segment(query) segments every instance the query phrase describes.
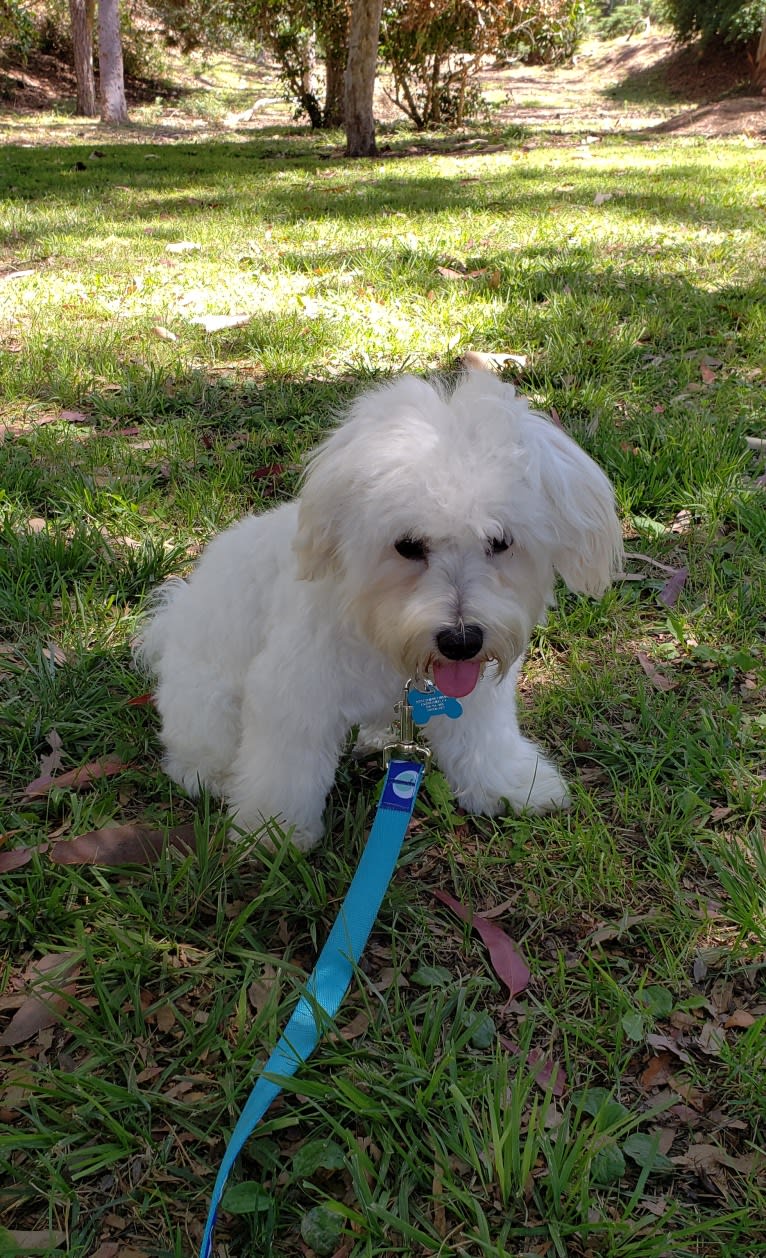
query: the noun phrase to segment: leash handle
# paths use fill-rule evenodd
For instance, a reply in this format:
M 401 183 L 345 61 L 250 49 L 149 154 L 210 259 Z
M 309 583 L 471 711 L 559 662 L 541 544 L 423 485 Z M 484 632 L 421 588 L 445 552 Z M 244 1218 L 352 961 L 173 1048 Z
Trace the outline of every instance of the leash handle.
M 335 1017 L 360 959 L 395 868 L 425 769 L 424 764 L 408 759 L 390 759 L 377 812 L 366 845 L 343 904 L 312 973 L 284 1031 L 250 1093 L 227 1146 L 215 1181 L 199 1257 L 210 1258 L 217 1215 L 230 1171 L 247 1140 L 270 1105 L 282 1090 L 282 1080 L 291 1077 L 313 1052 L 328 1022 Z

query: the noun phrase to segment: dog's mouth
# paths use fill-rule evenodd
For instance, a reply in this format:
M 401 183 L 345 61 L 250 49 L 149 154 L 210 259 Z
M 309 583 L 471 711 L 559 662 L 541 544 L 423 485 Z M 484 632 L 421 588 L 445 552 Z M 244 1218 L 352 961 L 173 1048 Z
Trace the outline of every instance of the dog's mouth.
M 433 660 L 432 665 L 433 680 L 438 689 L 446 696 L 456 698 L 463 698 L 473 691 L 479 680 L 486 661 L 473 658 L 468 660 Z

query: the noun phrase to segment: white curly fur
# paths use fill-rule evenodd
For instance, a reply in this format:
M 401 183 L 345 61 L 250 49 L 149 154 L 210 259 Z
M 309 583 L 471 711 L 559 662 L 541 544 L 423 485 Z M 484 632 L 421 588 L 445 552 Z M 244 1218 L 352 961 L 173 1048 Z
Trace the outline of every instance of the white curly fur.
M 424 733 L 459 801 L 468 811 L 496 814 L 506 806 L 538 812 L 567 806 L 567 790 L 557 770 L 518 729 L 515 696 L 517 676 L 532 629 L 544 617 L 557 571 L 572 591 L 601 595 L 619 564 L 622 548 L 612 489 L 605 475 L 577 444 L 506 384 L 484 371 L 461 375 L 456 386 L 405 376 L 360 395 L 343 422 L 311 456 L 299 500 L 241 521 L 211 541 L 189 580 L 168 583 L 144 624 L 137 654 L 158 679 L 156 691 L 168 774 L 193 794 L 203 785 L 227 800 L 240 828 L 257 829 L 272 816 L 291 829 L 294 843 L 307 850 L 322 837 L 324 806 L 348 730 L 361 725 L 361 741 L 379 742 L 407 677 L 434 674 L 463 695 L 461 719 L 433 718 Z M 446 659 L 435 639 L 444 629 L 464 634 L 465 626 L 481 629 L 483 643 L 470 662 Z M 426 555 L 404 557 L 394 547 L 404 539 Z

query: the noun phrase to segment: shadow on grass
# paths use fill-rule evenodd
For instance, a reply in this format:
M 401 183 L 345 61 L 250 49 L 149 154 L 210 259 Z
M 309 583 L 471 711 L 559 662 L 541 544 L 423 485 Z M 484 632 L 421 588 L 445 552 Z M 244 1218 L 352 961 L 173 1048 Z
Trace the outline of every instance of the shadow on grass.
M 361 221 L 399 213 L 427 216 L 464 209 L 501 215 L 519 211 L 541 216 L 550 214 L 552 193 L 545 178 L 522 165 L 476 177 L 468 167 L 464 178 L 453 170 L 430 174 L 410 174 L 407 168 L 412 158 L 435 155 L 394 140 L 391 155 L 372 164 L 353 162 L 332 151 L 317 156 L 316 140 L 294 129 L 252 141 L 223 144 L 171 144 L 72 145 L 33 149 L 11 145 L 0 149 L 0 169 L 10 205 L 23 201 L 32 211 L 44 199 L 70 211 L 102 201 L 117 224 L 135 224 L 135 235 L 146 235 L 148 223 L 157 242 L 174 239 L 174 219 L 191 221 L 198 214 L 248 216 L 254 225 L 275 220 L 286 222 Z M 647 168 L 619 173 L 620 186 L 609 212 L 625 222 L 645 219 L 743 229 L 752 213 L 754 223 L 759 222 L 757 209 L 731 203 L 727 170 L 711 167 L 706 171 L 704 204 L 700 199 L 700 167 L 693 163 L 674 163 L 673 179 L 688 184 L 688 196 L 667 193 L 662 169 L 652 161 L 656 137 L 646 136 Z M 560 208 L 583 209 L 592 207 L 595 195 L 611 183 L 610 172 L 583 170 L 571 191 L 554 197 Z M 10 241 L 16 245 L 34 242 L 40 232 L 39 223 L 15 224 Z M 84 213 L 81 229 L 69 214 L 61 225 L 68 235 L 93 235 L 93 224 Z M 481 150 L 454 151 L 444 155 L 476 157 Z M 506 141 L 508 153 L 518 150 L 518 138 Z

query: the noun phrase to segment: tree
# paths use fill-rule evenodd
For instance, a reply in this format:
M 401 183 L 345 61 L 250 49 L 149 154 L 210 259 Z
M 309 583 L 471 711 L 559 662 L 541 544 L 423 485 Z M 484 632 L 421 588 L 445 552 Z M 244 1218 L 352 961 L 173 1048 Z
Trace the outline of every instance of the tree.
M 383 0 L 354 0 L 351 13 L 348 43 L 348 54 L 345 72 L 345 104 L 346 154 L 351 157 L 372 156 L 377 152 L 373 111 L 373 98 L 377 64 L 379 35 Z
M 76 114 L 93 117 L 98 114 L 93 63 L 93 38 L 94 0 L 69 0 L 76 86 Z
M 124 74 L 118 0 L 99 0 L 99 78 L 102 121 L 110 124 L 121 125 L 129 121 L 124 86 Z
M 763 21 L 758 44 L 754 60 L 753 73 L 752 78 L 755 85 L 766 90 L 766 11 L 764 11 Z
M 666 0 L 669 19 L 679 40 L 686 43 L 700 39 L 703 47 L 714 47 L 723 43 L 735 48 L 739 47 L 748 57 L 755 82 L 758 82 L 758 57 L 763 55 L 766 50 L 758 41 L 766 25 L 766 3 L 762 0 Z

